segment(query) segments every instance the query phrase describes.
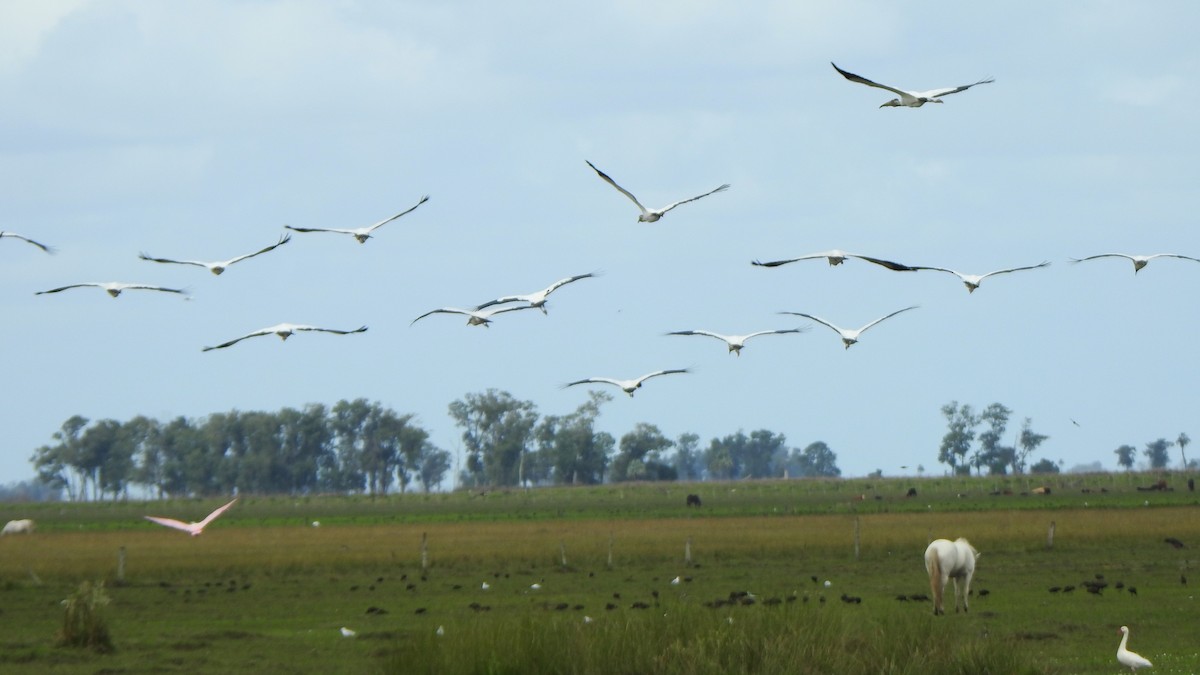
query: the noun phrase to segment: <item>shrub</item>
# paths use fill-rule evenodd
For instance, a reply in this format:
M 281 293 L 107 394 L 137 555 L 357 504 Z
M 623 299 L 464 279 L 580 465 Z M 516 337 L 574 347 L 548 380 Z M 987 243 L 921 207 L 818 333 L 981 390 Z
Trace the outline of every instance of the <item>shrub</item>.
M 103 581 L 93 583 L 85 580 L 70 597 L 63 601 L 65 609 L 63 626 L 58 637 L 58 645 L 86 648 L 99 652 L 112 652 L 113 647 L 106 621 L 101 610 L 111 600 L 105 591 Z

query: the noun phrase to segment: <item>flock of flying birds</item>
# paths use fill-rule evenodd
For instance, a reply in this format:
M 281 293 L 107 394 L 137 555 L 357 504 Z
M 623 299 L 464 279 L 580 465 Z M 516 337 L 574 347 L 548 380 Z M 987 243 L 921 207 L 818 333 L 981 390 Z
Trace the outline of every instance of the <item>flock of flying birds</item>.
M 546 303 L 550 295 L 566 285 L 599 275 L 593 272 L 563 278 L 540 290 L 525 294 L 504 295 L 471 307 L 439 307 L 414 318 L 412 324 L 435 314 L 454 314 L 466 316 L 468 325 L 487 327 L 496 317 L 509 312 L 534 309 L 547 313 Z M 840 265 L 852 257 L 897 272 L 936 271 L 956 276 L 972 294 L 989 277 L 1047 267 L 1049 262 L 1000 269 L 983 274 L 970 274 L 945 267 L 912 265 L 839 250 L 832 250 L 786 259 L 751 263 L 756 266 L 771 268 L 808 260 L 824 259 L 832 266 Z M 927 103 L 943 103 L 942 97 L 995 81 L 989 78 L 965 85 L 921 91 L 910 91 L 875 82 L 831 64 L 836 71 L 849 81 L 889 91 L 898 96 L 879 106 L 919 108 Z M 586 161 L 597 176 L 631 201 L 639 209 L 638 222 L 654 223 L 678 207 L 727 190 L 731 186 L 725 183 L 703 194 L 673 202 L 661 208 L 647 208 L 636 196 L 594 165 Z M 340 329 L 299 324 L 283 323 L 259 329 L 216 345 L 203 347 L 204 352 L 231 347 L 247 339 L 274 334 L 284 340 L 297 333 L 312 332 L 346 335 L 365 332 L 368 328 Z M 270 252 L 290 242 L 292 235 L 285 233 L 277 242 L 254 252 L 219 261 L 206 261 L 155 257 L 145 253 L 138 254 L 141 260 L 157 263 L 202 267 L 219 276 L 230 266 Z M 666 335 L 710 337 L 725 342 L 729 353 L 739 355 L 748 340 L 762 336 L 800 333 L 809 330 L 805 327 L 758 331 L 741 335 L 727 335 L 701 329 L 673 331 Z M 388 218 L 362 228 L 328 228 L 284 226 L 288 230 L 300 233 L 331 233 L 351 236 L 363 245 L 383 226 L 411 213 L 430 199 L 424 195 L 415 205 Z M 127 291 L 140 290 L 185 294 L 185 290 L 149 284 L 117 282 L 84 282 L 38 291 L 37 295 L 54 294 L 73 289 L 91 287 L 101 288 L 114 298 Z M 846 349 L 857 343 L 865 331 L 888 319 L 916 308 L 912 305 L 887 314 L 856 329 L 840 327 L 823 318 L 805 312 L 783 312 L 779 314 L 803 317 L 837 332 Z M 631 379 L 592 377 L 565 383 L 563 387 L 585 384 L 605 384 L 615 386 L 631 396 L 645 381 L 659 376 L 688 373 L 689 369 L 662 369 Z M 1135 274 L 1156 258 L 1175 258 L 1200 262 L 1200 258 L 1171 253 L 1144 255 L 1105 253 L 1071 260 L 1075 263 L 1103 258 L 1125 258 L 1133 263 Z M 31 238 L 12 232 L 0 231 L 0 240 L 10 238 L 26 242 L 49 254 L 55 250 Z

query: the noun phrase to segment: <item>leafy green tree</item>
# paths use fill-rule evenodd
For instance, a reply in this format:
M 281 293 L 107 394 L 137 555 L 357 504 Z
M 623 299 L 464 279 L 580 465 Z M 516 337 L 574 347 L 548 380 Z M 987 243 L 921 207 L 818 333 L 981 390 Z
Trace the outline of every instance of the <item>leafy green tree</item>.
M 938 460 L 940 462 L 949 465 L 955 474 L 969 474 L 970 466 L 965 459 L 975 438 L 974 428 L 979 421 L 972 409 L 968 404 L 959 405 L 957 401 L 953 401 L 940 409 L 947 420 L 949 429 L 942 439 Z
M 1169 462 L 1168 450 L 1174 443 L 1162 438 L 1160 438 L 1152 442 L 1147 443 L 1143 453 L 1148 458 L 1151 469 L 1161 469 L 1166 467 Z
M 1127 471 L 1133 468 L 1135 456 L 1137 451 L 1133 446 L 1127 445 L 1122 445 L 1113 451 L 1117 456 L 1118 465 L 1122 467 Z
M 451 454 L 447 451 L 439 448 L 426 441 L 419 456 L 417 476 L 424 492 L 428 493 L 434 486 L 440 484 L 451 465 Z
M 1180 448 L 1183 467 L 1186 468 L 1189 466 L 1188 461 L 1186 458 L 1185 450 L 1191 439 L 1186 433 L 1181 432 L 1175 442 Z
M 810 444 L 801 451 L 793 450 L 791 463 L 796 467 L 796 477 L 836 477 L 841 475 L 841 471 L 836 465 L 837 456 L 824 441 L 817 441 Z
M 517 485 L 522 478 L 523 461 L 538 417 L 533 402 L 516 400 L 508 393 L 489 388 L 484 394 L 469 394 L 462 400 L 451 402 L 449 411 L 457 426 L 463 429 L 462 437 L 467 451 L 467 476 L 472 483 L 496 486 Z
M 589 400 L 578 407 L 573 413 L 563 416 L 549 416 L 542 418 L 535 432 L 538 448 L 535 459 L 533 479 L 538 480 L 548 480 L 557 484 L 597 484 L 602 483 L 615 442 L 609 433 L 595 431 L 595 423 L 602 405 L 612 400 L 611 394 L 601 391 L 591 391 Z
M 674 445 L 674 441 L 665 437 L 655 425 L 639 422 L 632 431 L 626 434 L 620 439 L 619 450 L 612 463 L 611 479 L 615 482 L 634 480 L 674 480 L 678 477 L 675 469 L 663 459 L 663 453 Z
M 1014 448 L 1004 446 L 1000 443 L 1006 429 L 1007 423 L 1012 411 L 1008 408 L 999 403 L 993 403 L 978 414 L 978 421 L 987 424 L 988 428 L 978 436 L 980 447 L 975 464 L 977 470 L 984 466 L 988 467 L 989 473 L 1002 475 L 1007 473 L 1007 467 L 1015 463 L 1016 457 Z
M 679 480 L 698 480 L 702 478 L 704 467 L 702 454 L 698 446 L 700 437 L 696 434 L 689 432 L 685 432 L 676 439 L 676 448 L 674 464 Z
M 1043 458 L 1030 467 L 1030 473 L 1035 474 L 1056 474 L 1060 473 L 1060 467 L 1054 462 L 1052 460 Z
M 1014 473 L 1019 474 L 1024 472 L 1028 457 L 1045 441 L 1050 437 L 1046 435 L 1033 432 L 1031 426 L 1031 418 L 1026 417 L 1023 422 L 1018 441 L 1018 445 L 1020 449 L 1013 464 Z
M 322 468 L 336 466 L 336 453 L 333 448 L 333 432 L 327 421 L 327 411 L 324 405 L 310 404 L 302 410 L 284 408 L 277 414 L 280 438 L 280 451 L 284 464 L 283 482 L 276 489 L 290 493 L 305 493 L 320 490 Z

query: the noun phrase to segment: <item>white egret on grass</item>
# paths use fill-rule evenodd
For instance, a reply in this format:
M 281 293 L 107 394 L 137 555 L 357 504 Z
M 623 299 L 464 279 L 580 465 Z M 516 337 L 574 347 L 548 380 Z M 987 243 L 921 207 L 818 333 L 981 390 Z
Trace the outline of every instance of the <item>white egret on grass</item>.
M 1130 668 L 1131 672 L 1135 672 L 1139 668 L 1147 668 L 1152 667 L 1151 662 L 1138 654 L 1128 650 L 1126 647 L 1130 629 L 1126 626 L 1120 626 L 1119 632 L 1123 635 L 1117 651 L 1117 659 L 1120 664 Z
M 529 306 L 539 308 L 543 313 L 547 313 L 545 305 L 549 295 L 562 286 L 579 280 L 597 276 L 597 273 L 587 273 L 561 279 L 541 290 L 528 294 L 503 296 L 476 306 L 475 310 L 480 310 L 495 305 L 516 302 L 526 302 Z
M 187 523 L 177 520 L 169 518 L 152 516 L 144 516 L 144 518 L 157 524 L 189 533 L 193 537 L 199 536 L 208 525 L 236 503 L 239 498 L 234 498 L 232 501 L 216 509 L 202 520 L 198 522 Z
M 983 279 L 991 276 L 1019 271 L 1037 269 L 1050 265 L 1048 260 L 1036 265 L 1017 267 L 998 270 L 980 275 L 976 275 L 963 273 L 947 268 L 928 266 L 916 266 L 912 268 L 915 270 L 928 270 L 945 272 L 957 276 L 964 284 L 969 292 L 972 293 L 979 287 Z
M 218 345 L 202 348 L 205 352 L 229 347 L 243 340 L 255 337 L 274 334 L 279 336 L 283 340 L 298 332 L 323 332 L 344 335 L 365 332 L 368 328 L 364 326 L 351 330 L 342 330 L 287 323 L 283 323 L 260 329 Z
M 47 253 L 55 253 L 53 248 L 38 242 L 22 235 L 12 232 L 0 231 L 0 239 L 5 238 L 15 238 L 35 246 Z
M 186 291 L 147 284 L 114 282 L 88 282 L 84 283 L 74 284 L 35 293 L 35 295 L 57 293 L 74 288 L 91 287 L 103 288 L 111 297 L 116 298 L 123 292 L 129 290 L 146 290 L 173 293 L 186 295 Z
M 1128 259 L 1133 262 L 1135 274 L 1145 267 L 1153 259 L 1162 257 L 1166 257 L 1182 259 L 1200 262 L 1200 259 L 1180 254 L 1163 253 L 1148 255 L 1136 255 L 1117 253 L 1106 253 L 1086 257 L 1079 259 L 1071 259 L 1071 263 L 1077 263 L 1085 261 L 1108 257 L 1116 257 Z
M 776 334 L 803 333 L 810 329 L 806 326 L 801 328 L 768 330 L 760 331 L 745 335 L 725 335 L 705 330 L 689 330 L 669 332 L 665 335 L 699 335 L 715 338 L 726 343 L 728 351 L 738 356 L 746 341 L 757 336 Z
M 285 228 L 302 233 L 323 232 L 346 234 L 353 236 L 360 244 L 365 243 L 376 229 L 411 212 L 430 199 L 428 195 L 422 197 L 416 205 L 404 211 L 366 227 L 345 229 L 339 228 L 330 228 L 296 227 L 285 224 Z
M 730 185 L 724 184 L 706 193 L 672 203 L 660 209 L 649 209 L 642 205 L 634 195 L 619 185 L 609 176 L 597 168 L 589 161 L 585 160 L 590 167 L 605 181 L 627 197 L 642 211 L 638 218 L 638 222 L 655 222 L 668 212 L 678 206 L 728 189 Z
M 856 343 L 863 332 L 877 324 L 900 313 L 917 308 L 917 306 L 911 306 L 906 308 L 898 310 L 875 320 L 857 329 L 852 330 L 840 328 L 825 320 L 810 314 L 795 312 L 779 312 L 783 314 L 801 316 L 817 322 L 830 328 L 839 334 L 843 342 L 846 349 Z
M 564 384 L 563 388 L 586 383 L 598 383 L 611 384 L 618 387 L 631 397 L 632 397 L 636 389 L 640 388 L 643 382 L 651 378 L 667 374 L 690 373 L 689 369 L 667 369 L 653 372 L 631 380 L 619 380 L 610 378 L 598 377 L 594 377 L 575 381 Z
M 215 275 L 221 275 L 229 265 L 242 261 L 270 251 L 290 241 L 290 235 L 282 235 L 278 242 L 255 252 L 235 257 L 227 260 L 210 262 L 186 260 L 177 260 L 153 257 L 143 252 L 139 254 L 139 259 L 160 263 L 187 265 L 197 266 L 206 268 Z
M 340 632 L 342 636 L 348 638 L 355 637 L 357 634 L 357 632 L 347 627 L 344 626 L 340 628 Z
M 855 74 L 843 70 L 831 62 L 836 71 L 848 80 L 869 86 L 889 90 L 900 97 L 884 103 L 879 107 L 907 107 L 918 108 L 927 103 L 944 103 L 939 97 L 964 91 L 974 86 L 994 82 L 991 77 L 971 84 L 925 91 L 907 91 L 875 82 Z

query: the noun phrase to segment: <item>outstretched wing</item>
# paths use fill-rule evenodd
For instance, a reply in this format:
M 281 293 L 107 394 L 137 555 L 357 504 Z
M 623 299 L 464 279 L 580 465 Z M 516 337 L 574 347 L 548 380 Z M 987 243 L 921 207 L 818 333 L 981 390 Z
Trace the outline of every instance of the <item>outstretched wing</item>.
M 994 82 L 994 78 L 987 78 L 970 84 L 959 86 L 932 90 L 915 93 L 919 98 L 932 99 L 964 91 L 974 86 Z
M 763 262 L 756 260 L 752 261 L 751 265 L 766 267 L 775 267 L 805 260 L 823 258 L 828 258 L 830 254 L 824 253 L 819 253 L 793 258 L 773 261 Z
M 38 242 L 22 235 L 12 232 L 0 231 L 0 238 L 7 237 L 12 237 L 24 241 L 37 247 L 43 250 L 44 252 L 52 254 L 55 252 L 53 248 Z
M 1174 258 L 1190 260 L 1200 262 L 1200 259 L 1184 255 L 1178 254 L 1163 253 L 1161 254 L 1154 254 L 1148 258 L 1166 257 L 1170 257 Z
M 308 326 L 295 327 L 295 331 L 318 332 L 324 332 L 342 335 L 365 332 L 368 328 L 366 326 L 362 326 L 356 329 L 350 330 L 343 330 L 309 326 Z
M 429 200 L 429 196 L 426 195 L 421 198 L 417 204 L 404 211 L 393 216 L 378 222 L 368 227 L 366 232 L 372 232 L 376 229 L 387 223 L 397 219 L 411 212 Z
M 675 202 L 661 209 L 661 213 L 665 214 L 667 212 L 682 204 L 694 201 L 719 192 L 727 190 L 730 186 L 730 184 L 723 184 L 717 188 L 706 193 L 693 197 Z
M 640 383 L 651 378 L 669 374 L 688 373 L 691 371 L 687 369 L 665 369 L 646 374 L 638 378 L 634 381 Z
M 273 250 L 278 247 L 287 243 L 290 241 L 290 235 L 284 234 L 277 243 L 273 244 L 255 252 L 239 256 L 229 260 L 225 264 L 225 266 L 231 265 L 238 262 Z
M 674 331 L 666 333 L 666 335 L 682 335 L 687 336 L 698 335 L 711 337 L 723 341 L 728 342 L 729 336 L 722 335 L 717 333 L 705 330 L 685 330 L 681 331 Z
M 589 160 L 584 161 L 604 180 L 628 198 L 640 209 L 642 213 L 648 213 L 648 211 L 637 199 L 634 195 L 619 185 L 606 174 L 598 169 Z
M 750 339 L 758 336 L 776 334 L 803 333 L 809 330 L 809 326 L 797 327 L 799 328 L 785 329 L 767 330 L 755 332 L 747 335 L 743 338 L 743 341 L 747 341 Z
M 197 524 L 200 529 L 202 529 L 230 508 L 238 500 L 235 497 L 233 500 L 215 510 Z
M 43 291 L 35 292 L 35 294 L 44 294 L 57 293 L 66 290 L 83 287 L 98 287 L 101 285 L 97 283 L 80 283 L 65 286 Z
M 1036 265 L 1024 266 L 998 270 L 981 275 L 980 279 L 986 278 L 995 275 L 1003 274 L 1018 271 L 1030 270 L 1045 267 L 1050 265 L 1050 261 L 1045 261 Z
M 912 96 L 913 94 L 893 87 L 875 82 L 860 76 L 841 69 L 835 63 L 831 62 L 831 64 L 835 69 L 839 73 L 848 80 L 869 86 L 884 89 L 890 91 L 902 97 Z
M 160 525 L 191 533 L 193 529 L 192 525 L 181 521 L 169 518 L 150 516 L 144 516 L 144 518 Z
M 622 387 L 622 383 L 614 379 L 599 377 L 593 377 L 566 383 L 561 387 L 564 388 L 581 384 L 592 383 L 603 383 L 610 384 L 615 386 Z
M 299 232 L 309 233 L 314 232 L 326 232 L 346 234 L 356 234 L 354 230 L 347 229 L 331 228 L 297 227 L 288 225 L 284 225 L 284 228 Z
M 865 332 L 866 330 L 879 323 L 900 313 L 917 308 L 919 306 L 912 306 L 901 309 L 879 318 L 871 322 L 859 329 L 859 333 Z
M 256 331 L 217 345 L 209 347 L 203 347 L 201 350 L 205 352 L 217 349 L 227 348 L 243 340 L 259 336 L 270 334 L 274 332 L 272 329 L 261 329 Z
M 199 261 L 181 260 L 177 260 L 153 257 L 143 251 L 138 254 L 139 259 L 160 263 L 190 265 L 203 267 L 207 267 L 207 263 Z
M 545 295 L 549 295 L 559 288 L 567 284 L 583 279 L 597 276 L 597 273 L 586 273 L 584 274 L 576 275 L 559 280 L 547 287 L 543 292 Z
M 531 296 L 527 295 L 511 295 L 509 296 L 504 296 L 486 302 L 475 307 L 476 310 L 481 310 L 495 305 L 516 302 L 528 302 Z
M 851 257 L 863 260 L 886 268 L 895 271 L 915 271 L 919 268 L 895 262 L 862 255 L 850 254 L 846 254 L 847 257 Z
M 433 314 L 444 313 L 470 315 L 473 313 L 468 310 L 450 307 L 445 307 L 432 310 L 419 316 L 410 323 L 410 326 L 414 324 L 418 321 Z
M 121 290 L 147 290 L 180 294 L 186 294 L 186 291 L 182 290 L 151 285 L 133 283 L 135 284 L 127 284 L 122 287 Z
M 1075 263 L 1107 257 L 1118 257 L 1127 259 L 1133 261 L 1135 260 L 1134 256 L 1120 253 L 1106 253 L 1104 254 L 1099 254 L 1081 258 L 1071 258 L 1070 262 Z
M 800 316 L 812 320 L 833 330 L 840 335 L 842 334 L 842 329 L 819 317 L 805 313 L 784 311 L 779 314 Z

